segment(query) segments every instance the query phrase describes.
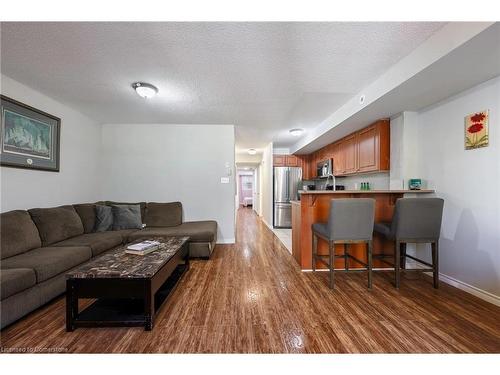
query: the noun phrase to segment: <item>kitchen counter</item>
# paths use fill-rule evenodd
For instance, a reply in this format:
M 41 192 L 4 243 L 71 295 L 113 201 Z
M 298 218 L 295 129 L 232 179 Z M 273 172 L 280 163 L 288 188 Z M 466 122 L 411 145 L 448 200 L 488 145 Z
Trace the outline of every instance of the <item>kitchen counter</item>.
M 409 193 L 414 194 L 425 194 L 434 193 L 434 190 L 335 190 L 337 191 L 329 190 L 299 190 L 300 195 L 309 194 L 405 194 Z
M 312 266 L 312 233 L 311 228 L 313 223 L 328 221 L 330 203 L 332 199 L 351 198 L 371 198 L 375 200 L 375 222 L 391 222 L 396 200 L 405 196 L 423 196 L 434 193 L 434 190 L 342 190 L 335 191 L 327 190 L 311 190 L 309 191 L 300 191 L 301 197 L 300 201 L 291 201 L 292 211 L 292 254 L 303 270 L 310 270 Z M 373 254 L 392 254 L 394 243 L 374 233 L 373 244 Z M 360 260 L 366 261 L 366 249 L 364 244 L 351 244 L 349 252 Z M 328 244 L 322 240 L 318 240 L 318 254 L 323 255 L 328 255 Z M 335 263 L 335 268 L 345 268 L 344 258 L 336 258 Z M 344 245 L 335 245 L 335 252 L 340 255 L 344 253 Z M 358 264 L 349 260 L 349 268 L 361 267 Z M 373 267 L 385 267 L 378 261 L 374 260 Z M 325 268 L 322 264 L 318 263 L 316 268 Z

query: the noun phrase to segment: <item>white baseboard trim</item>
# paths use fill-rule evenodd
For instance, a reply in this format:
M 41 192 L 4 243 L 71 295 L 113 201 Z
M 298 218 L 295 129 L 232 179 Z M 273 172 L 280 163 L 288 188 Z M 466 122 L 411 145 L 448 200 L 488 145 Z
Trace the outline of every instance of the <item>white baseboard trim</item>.
M 227 238 L 229 239 L 219 240 L 215 243 L 217 244 L 235 244 L 235 238 Z
M 267 227 L 272 231 L 274 229 L 264 218 L 263 216 L 262 218 L 261 216 L 262 220 Z
M 440 273 L 439 276 L 440 281 L 455 287 L 488 302 L 500 307 L 500 296 L 498 296 L 486 291 L 471 285 L 456 279 L 450 276 Z M 425 272 L 426 276 L 432 277 L 432 273 Z
M 389 270 L 393 270 L 393 268 L 372 268 L 373 271 Z M 320 268 L 315 270 L 317 271 L 315 272 L 325 272 L 329 271 L 328 269 L 324 268 Z M 300 271 L 305 272 L 313 272 L 312 269 L 303 269 Z M 335 268 L 335 270 L 343 271 L 346 269 L 342 268 Z

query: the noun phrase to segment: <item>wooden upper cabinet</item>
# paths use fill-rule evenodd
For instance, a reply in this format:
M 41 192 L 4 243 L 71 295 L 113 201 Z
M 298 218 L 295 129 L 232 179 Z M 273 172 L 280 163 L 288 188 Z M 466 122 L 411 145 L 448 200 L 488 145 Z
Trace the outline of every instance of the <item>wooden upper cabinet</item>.
M 379 142 L 378 129 L 376 125 L 368 127 L 362 130 L 357 133 L 358 151 L 358 166 L 357 170 L 361 172 L 378 171 L 380 162 L 379 157 L 380 150 L 379 149 Z
M 335 176 L 344 174 L 345 172 L 345 166 L 343 148 L 343 144 L 342 142 L 338 142 L 334 144 L 333 153 L 333 166 L 334 174 Z
M 273 166 L 277 167 L 281 167 L 286 166 L 286 155 L 273 155 Z
M 287 155 L 286 158 L 286 166 L 291 167 L 299 167 L 299 159 L 294 155 Z
M 357 138 L 356 134 L 352 134 L 342 140 L 342 147 L 344 162 L 343 160 L 344 166 L 344 174 L 351 174 L 357 172 Z

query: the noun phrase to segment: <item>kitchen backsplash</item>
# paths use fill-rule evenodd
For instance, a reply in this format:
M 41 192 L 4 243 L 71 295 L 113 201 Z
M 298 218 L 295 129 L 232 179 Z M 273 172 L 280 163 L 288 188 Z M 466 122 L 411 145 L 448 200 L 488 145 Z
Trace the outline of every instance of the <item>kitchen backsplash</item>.
M 370 182 L 370 190 L 385 190 L 389 189 L 389 172 L 384 172 L 382 173 L 377 173 L 361 175 L 341 177 L 336 177 L 336 185 L 344 185 L 346 190 L 356 190 L 356 184 L 358 185 L 357 190 L 360 190 L 360 186 L 362 182 Z M 304 180 L 303 185 L 315 184 L 317 190 L 325 190 L 326 179 L 320 179 L 318 180 Z M 328 182 L 330 185 L 333 181 L 329 178 Z

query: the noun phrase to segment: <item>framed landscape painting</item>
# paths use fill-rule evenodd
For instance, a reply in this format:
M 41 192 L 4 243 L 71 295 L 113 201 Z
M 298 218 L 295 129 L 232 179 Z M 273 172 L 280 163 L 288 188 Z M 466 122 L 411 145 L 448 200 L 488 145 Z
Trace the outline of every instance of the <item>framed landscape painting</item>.
M 2 95 L 0 97 L 1 121 L 0 146 L 0 164 L 3 166 L 41 170 L 52 171 L 59 172 L 60 138 L 60 133 L 61 119 L 41 111 Z

